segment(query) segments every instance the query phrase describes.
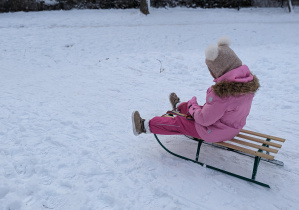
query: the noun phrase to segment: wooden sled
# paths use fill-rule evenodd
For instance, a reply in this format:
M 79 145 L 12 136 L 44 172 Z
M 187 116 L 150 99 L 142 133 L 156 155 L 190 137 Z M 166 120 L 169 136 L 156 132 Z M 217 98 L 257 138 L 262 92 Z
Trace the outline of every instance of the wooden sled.
M 158 138 L 155 133 L 154 135 L 159 144 L 168 152 L 173 155 L 182 159 L 191 161 L 205 167 L 227 174 L 231 176 L 251 182 L 259 185 L 265 187 L 270 188 L 269 185 L 255 180 L 258 168 L 260 161 L 266 161 L 277 165 L 284 166 L 283 162 L 274 159 L 274 155 L 277 154 L 282 145 L 280 144 L 286 141 L 285 139 L 264 134 L 242 129 L 240 133 L 234 138 L 230 140 L 216 143 L 208 143 L 201 139 L 196 138 L 192 137 L 187 137 L 198 142 L 197 151 L 194 160 L 177 154 L 172 152 L 165 147 Z M 210 165 L 206 165 L 198 160 L 199 156 L 200 150 L 202 143 L 207 144 L 221 148 L 230 151 L 234 152 L 254 158 L 253 169 L 252 173 L 251 178 L 249 178 L 233 173 L 214 167 Z

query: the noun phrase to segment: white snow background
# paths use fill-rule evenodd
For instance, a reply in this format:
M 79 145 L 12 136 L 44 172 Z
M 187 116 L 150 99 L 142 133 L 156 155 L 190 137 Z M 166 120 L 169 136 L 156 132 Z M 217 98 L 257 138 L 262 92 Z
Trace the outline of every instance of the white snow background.
M 0 14 L 0 210 L 42 210 L 153 209 L 299 209 L 299 121 L 299 82 L 299 12 L 295 10 L 291 15 L 283 8 L 252 9 L 193 9 L 178 8 L 174 9 L 151 9 L 151 14 L 145 17 L 137 10 L 81 10 Z M 204 104 L 206 89 L 214 83 L 205 64 L 205 47 L 216 42 L 221 35 L 231 36 L 232 47 L 241 59 L 260 79 L 261 87 L 255 97 L 245 128 L 287 139 L 276 158 L 286 163 L 283 167 L 261 162 L 256 180 L 270 184 L 269 189 L 214 171 L 172 156 L 163 150 L 152 135 L 133 136 L 130 116 L 133 110 L 139 110 L 142 117 L 147 119 L 164 113 L 170 109 L 168 94 L 174 90 L 184 101 L 196 95 L 200 104 Z M 203 145 L 199 160 L 214 166 L 250 177 L 254 159 Z M 161 136 L 161 140 L 173 151 L 195 158 L 196 143 L 181 136 Z

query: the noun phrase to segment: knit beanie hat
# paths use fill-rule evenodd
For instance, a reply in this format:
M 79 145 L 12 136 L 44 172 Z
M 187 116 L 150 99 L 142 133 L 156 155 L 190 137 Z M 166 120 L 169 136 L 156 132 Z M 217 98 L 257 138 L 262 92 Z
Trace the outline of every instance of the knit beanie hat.
M 209 70 L 215 79 L 223 75 L 229 71 L 236 68 L 240 67 L 242 64 L 242 62 L 235 53 L 229 46 L 230 45 L 230 41 L 229 37 L 221 37 L 218 41 L 218 45 L 210 45 L 210 46 L 206 48 L 205 52 L 206 58 L 206 66 L 207 64 Z

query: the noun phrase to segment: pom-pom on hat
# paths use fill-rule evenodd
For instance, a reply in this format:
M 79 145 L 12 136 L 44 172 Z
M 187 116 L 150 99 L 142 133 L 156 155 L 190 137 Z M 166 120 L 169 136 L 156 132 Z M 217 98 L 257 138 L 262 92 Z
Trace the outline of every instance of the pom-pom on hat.
M 216 45 L 211 45 L 207 47 L 205 51 L 206 59 L 206 64 L 208 67 L 211 73 L 215 79 L 221 76 L 231 70 L 240 67 L 242 64 L 242 62 L 231 48 L 229 47 L 231 42 L 230 43 L 230 38 L 225 36 L 220 38 L 219 37 L 218 44 Z

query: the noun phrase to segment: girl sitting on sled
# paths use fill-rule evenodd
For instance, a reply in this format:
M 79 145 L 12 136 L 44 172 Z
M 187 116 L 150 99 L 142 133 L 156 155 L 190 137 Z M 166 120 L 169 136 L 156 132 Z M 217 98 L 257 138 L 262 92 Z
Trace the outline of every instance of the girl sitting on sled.
M 218 45 L 212 45 L 207 48 L 205 52 L 206 58 L 205 62 L 216 84 L 207 89 L 206 102 L 203 106 L 198 105 L 197 100 L 195 96 L 190 100 L 186 102 L 180 102 L 179 98 L 175 93 L 171 93 L 169 97 L 173 110 L 177 111 L 181 114 L 174 117 L 155 117 L 149 120 L 142 119 L 138 111 L 132 112 L 133 131 L 136 136 L 142 133 L 150 133 L 166 135 L 186 135 L 202 139 L 208 142 L 217 142 L 229 140 L 236 136 L 246 124 L 246 119 L 249 114 L 253 98 L 255 93 L 259 87 L 259 82 L 257 77 L 251 73 L 249 69 L 246 65 L 242 65 L 242 62 L 230 47 L 230 41 L 228 37 L 223 37 L 218 40 Z

